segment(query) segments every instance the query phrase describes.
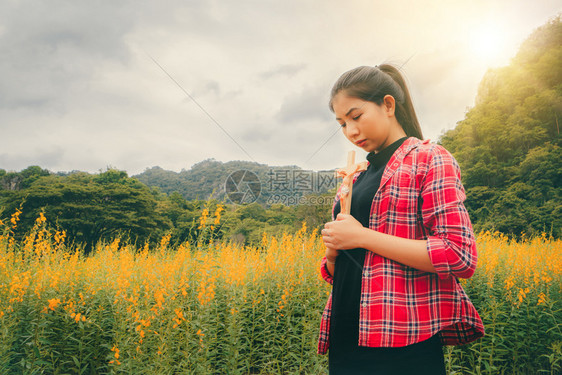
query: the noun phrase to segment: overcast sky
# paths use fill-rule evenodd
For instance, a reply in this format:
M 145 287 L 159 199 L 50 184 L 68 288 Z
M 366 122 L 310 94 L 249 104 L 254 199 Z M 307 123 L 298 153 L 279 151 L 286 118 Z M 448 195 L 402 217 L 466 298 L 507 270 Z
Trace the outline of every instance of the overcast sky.
M 453 128 L 474 102 L 479 82 L 488 68 L 507 65 L 524 39 L 534 30 L 562 11 L 561 0 L 516 0 L 336 1 L 328 0 L 238 1 L 58 0 L 33 1 L 3 0 L 0 4 L 0 168 L 18 171 L 34 164 L 53 171 L 81 170 L 95 173 L 110 166 L 135 174 L 153 166 L 179 171 L 210 157 L 225 162 L 232 160 L 250 160 L 271 165 L 296 165 L 308 169 L 331 169 L 345 164 L 347 150 L 357 149 L 339 133 L 327 141 L 339 127 L 327 105 L 330 88 L 341 73 L 360 65 L 375 65 L 387 62 L 403 65 L 425 137 L 435 141 L 443 131 Z

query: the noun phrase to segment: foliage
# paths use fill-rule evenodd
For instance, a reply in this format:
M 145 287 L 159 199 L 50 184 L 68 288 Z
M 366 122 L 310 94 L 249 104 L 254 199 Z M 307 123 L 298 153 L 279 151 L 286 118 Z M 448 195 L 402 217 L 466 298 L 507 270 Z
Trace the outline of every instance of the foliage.
M 0 372 L 14 374 L 57 373 L 106 374 L 124 373 L 147 374 L 163 373 L 240 374 L 315 374 L 327 372 L 326 356 L 315 355 L 319 322 L 330 288 L 320 277 L 318 267 L 324 250 L 320 237 L 304 227 L 294 235 L 263 236 L 259 246 L 249 247 L 213 242 L 212 238 L 170 246 L 170 235 L 165 235 L 156 245 L 139 248 L 118 239 L 98 244 L 91 256 L 85 256 L 77 247 L 66 242 L 64 232 L 49 230 L 46 218 L 40 215 L 30 233 L 21 241 L 14 240 L 13 233 L 20 215 L 17 210 L 0 228 L 4 228 L 0 240 Z M 561 247 L 562 241 L 543 237 L 514 242 L 501 235 L 486 233 L 478 237 L 479 267 L 472 279 L 463 281 L 464 287 L 482 316 L 487 334 L 483 339 L 465 346 L 445 348 L 448 374 L 558 374 L 562 364 Z M 216 222 L 210 214 L 198 220 L 203 232 Z
M 57 218 L 57 225 L 66 232 L 71 240 L 85 245 L 88 252 L 98 240 L 107 240 L 120 235 L 141 243 L 161 236 L 170 226 L 170 222 L 157 213 L 157 200 L 151 190 L 137 180 L 128 178 L 125 172 L 111 169 L 96 175 L 77 173 L 62 177 L 45 173 L 37 167 L 31 167 L 19 173 L 21 183 L 19 189 L 0 191 L 1 205 L 9 212 L 19 207 L 22 211 L 19 235 L 20 237 L 31 228 L 35 217 L 41 212 L 50 217 Z
M 465 119 L 457 124 L 456 128 L 444 134 L 439 141 L 457 158 L 463 172 L 463 182 L 467 190 L 467 207 L 477 230 L 497 230 L 506 234 L 517 235 L 522 233 L 535 234 L 546 232 L 556 237 L 562 236 L 562 141 L 560 134 L 560 123 L 562 113 L 562 21 L 557 17 L 534 32 L 522 45 L 520 51 L 509 66 L 489 71 L 481 82 L 476 104 L 466 115 Z
M 84 245 L 89 252 L 99 240 L 109 241 L 119 235 L 141 245 L 147 241 L 153 243 L 167 232 L 171 233 L 171 243 L 176 244 L 200 238 L 199 218 L 205 213 L 213 221 L 220 206 L 221 225 L 214 226 L 212 236 L 214 240 L 231 240 L 242 244 L 259 243 L 264 230 L 273 235 L 297 231 L 303 221 L 313 228 L 318 228 L 330 219 L 330 209 L 333 198 L 330 194 L 305 197 L 317 203 L 290 207 L 282 204 L 273 204 L 266 208 L 257 203 L 242 205 L 226 204 L 216 199 L 188 201 L 177 192 L 164 194 L 157 189 L 148 187 L 134 178 L 127 177 L 126 172 L 112 169 L 93 175 L 82 172 L 76 172 L 66 175 L 55 175 L 38 167 L 30 167 L 20 172 L 0 172 L 0 203 L 0 219 L 3 212 L 14 212 L 16 208 L 22 211 L 16 237 L 20 238 L 31 229 L 35 218 L 42 212 L 50 218 L 55 219 L 59 229 L 65 231 L 69 240 Z

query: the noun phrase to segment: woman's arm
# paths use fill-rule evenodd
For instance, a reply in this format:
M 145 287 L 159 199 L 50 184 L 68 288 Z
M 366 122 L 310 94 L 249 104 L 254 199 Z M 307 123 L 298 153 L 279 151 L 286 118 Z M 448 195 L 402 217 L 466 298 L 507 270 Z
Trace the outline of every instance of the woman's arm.
M 326 224 L 324 230 L 322 231 L 323 239 L 327 249 L 339 249 L 346 250 L 356 248 L 363 248 L 382 256 L 422 271 L 435 273 L 436 271 L 432 264 L 428 253 L 426 240 L 412 240 L 385 234 L 363 227 L 353 216 L 345 214 L 339 214 L 336 220 Z M 331 274 L 333 274 L 333 269 L 328 268 Z M 331 266 L 328 262 L 327 267 Z
M 461 181 L 460 167 L 452 155 L 441 146 L 435 146 L 428 164 L 429 165 L 421 195 L 421 214 L 424 227 L 428 229 L 427 249 L 432 263 L 441 278 L 447 278 L 452 276 L 460 278 L 469 278 L 474 274 L 477 264 L 477 254 L 475 237 L 467 210 L 464 205 L 465 193 Z
M 325 258 L 323 259 L 322 266 L 323 270 L 327 271 L 328 273 L 325 278 L 326 279 L 331 283 L 333 282 L 332 278 L 333 278 L 335 268 L 335 264 L 337 256 L 339 255 L 339 251 L 334 248 L 328 248 L 327 246 L 325 254 Z

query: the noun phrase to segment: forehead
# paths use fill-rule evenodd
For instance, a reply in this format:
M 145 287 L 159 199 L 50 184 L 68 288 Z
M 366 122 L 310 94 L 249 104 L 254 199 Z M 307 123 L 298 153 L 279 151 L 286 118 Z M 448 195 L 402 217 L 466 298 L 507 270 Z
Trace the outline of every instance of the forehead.
M 337 118 L 341 118 L 347 115 L 351 111 L 355 109 L 360 109 L 365 106 L 368 102 L 358 98 L 347 95 L 345 92 L 340 92 L 333 97 L 332 103 L 332 107 Z

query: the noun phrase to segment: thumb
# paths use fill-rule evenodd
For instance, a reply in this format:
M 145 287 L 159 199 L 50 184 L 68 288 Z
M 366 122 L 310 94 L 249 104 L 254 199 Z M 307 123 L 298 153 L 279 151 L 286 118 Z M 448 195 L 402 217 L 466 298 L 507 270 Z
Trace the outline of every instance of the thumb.
M 342 213 L 339 213 L 336 218 L 336 221 L 340 221 L 345 219 L 350 216 L 350 215 Z

